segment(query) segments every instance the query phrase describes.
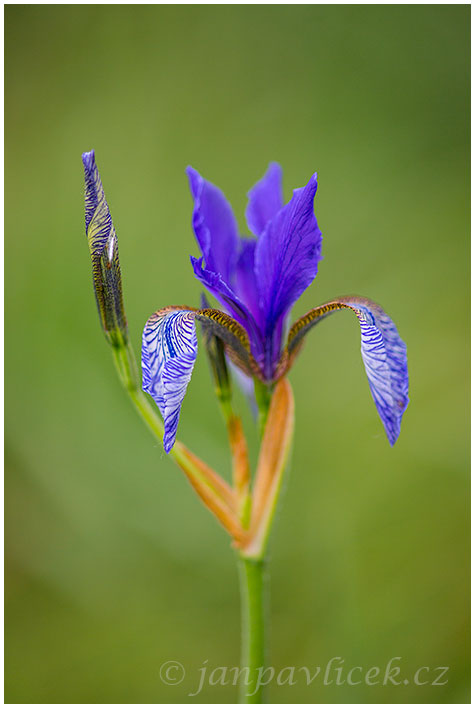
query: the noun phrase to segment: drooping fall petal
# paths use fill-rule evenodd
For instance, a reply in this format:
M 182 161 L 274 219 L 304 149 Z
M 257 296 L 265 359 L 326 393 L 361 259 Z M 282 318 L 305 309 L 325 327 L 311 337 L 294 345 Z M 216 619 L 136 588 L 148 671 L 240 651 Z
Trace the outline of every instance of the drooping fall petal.
M 163 417 L 165 430 L 164 439 L 164 449 L 168 453 L 174 445 L 182 403 L 190 380 L 197 354 L 196 320 L 205 322 L 209 332 L 223 340 L 226 354 L 238 366 L 251 375 L 258 369 L 251 353 L 247 334 L 240 324 L 221 311 L 206 308 L 199 310 L 183 306 L 170 306 L 156 312 L 150 317 L 145 326 L 142 339 L 142 360 L 143 390 L 150 394 L 158 406 Z
M 143 333 L 142 348 L 142 362 L 143 390 L 150 394 L 158 406 L 163 417 L 165 429 L 163 444 L 165 452 L 169 453 L 175 441 L 181 407 L 193 369 L 197 354 L 197 340 L 195 326 L 195 314 L 187 310 L 175 310 L 165 309 L 154 314 L 147 322 Z
M 361 335 L 361 352 L 372 396 L 386 432 L 390 444 L 394 445 L 399 435 L 402 416 L 408 405 L 408 377 L 406 347 L 390 317 L 375 303 L 365 298 L 354 296 L 349 296 L 329 302 L 310 311 L 296 322 L 290 329 L 284 359 L 288 356 L 287 369 L 300 346 L 303 338 L 310 328 L 332 313 L 342 309 L 350 309 L 355 313 L 360 323 Z

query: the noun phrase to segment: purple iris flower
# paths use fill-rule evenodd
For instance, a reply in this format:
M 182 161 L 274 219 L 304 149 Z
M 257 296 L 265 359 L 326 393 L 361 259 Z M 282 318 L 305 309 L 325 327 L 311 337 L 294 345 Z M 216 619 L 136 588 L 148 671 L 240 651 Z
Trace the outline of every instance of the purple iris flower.
M 174 444 L 181 407 L 197 354 L 196 320 L 200 321 L 223 342 L 227 357 L 242 370 L 249 380 L 256 379 L 271 387 L 288 371 L 303 343 L 303 337 L 312 326 L 336 310 L 351 309 L 358 318 L 361 330 L 361 351 L 372 395 L 392 446 L 399 435 L 401 418 L 408 404 L 408 382 L 406 348 L 391 320 L 377 304 L 357 296 L 340 298 L 313 309 L 287 328 L 288 315 L 294 303 L 315 278 L 321 256 L 321 233 L 314 214 L 314 199 L 317 188 L 317 175 L 313 174 L 306 186 L 294 190 L 292 199 L 285 205 L 282 196 L 282 171 L 278 164 L 272 163 L 264 176 L 250 191 L 246 215 L 248 226 L 254 237 L 240 237 L 232 209 L 221 191 L 189 166 L 187 172 L 194 204 L 192 223 L 202 256 L 191 260 L 195 276 L 220 303 L 223 310 L 172 306 L 159 310 L 147 322 L 144 330 L 142 353 L 143 387 L 155 400 L 163 416 L 165 425 L 164 448 L 168 453 Z

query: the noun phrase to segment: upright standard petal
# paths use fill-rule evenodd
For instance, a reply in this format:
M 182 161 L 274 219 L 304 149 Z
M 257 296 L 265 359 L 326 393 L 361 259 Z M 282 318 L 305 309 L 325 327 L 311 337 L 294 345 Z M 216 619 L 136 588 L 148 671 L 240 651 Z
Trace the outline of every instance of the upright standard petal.
M 261 307 L 266 314 L 266 321 L 273 324 L 280 315 L 287 311 L 314 279 L 317 273 L 319 261 L 321 257 L 321 235 L 314 212 L 313 202 L 317 187 L 317 177 L 315 173 L 306 186 L 295 190 L 292 198 L 267 225 L 257 244 L 255 259 L 255 266 L 261 301 Z
M 394 445 L 399 435 L 402 416 L 408 405 L 408 377 L 406 347 L 393 322 L 380 306 L 370 300 L 356 296 L 348 296 L 327 303 L 312 310 L 294 323 L 290 330 L 286 350 L 283 357 L 285 365 L 280 374 L 288 369 L 302 342 L 302 338 L 310 328 L 335 311 L 343 309 L 351 309 L 358 318 L 361 330 L 361 352 L 371 392 L 390 444 Z
M 165 431 L 163 445 L 168 454 L 175 442 L 181 407 L 192 373 L 197 354 L 196 320 L 205 323 L 208 337 L 212 335 L 217 337 L 223 342 L 226 355 L 239 367 L 249 375 L 253 375 L 258 369 L 251 353 L 247 334 L 240 324 L 221 311 L 209 308 L 199 310 L 183 306 L 169 306 L 158 311 L 151 316 L 145 326 L 142 339 L 142 362 L 143 390 L 150 394 L 160 409 L 164 422 Z
M 193 167 L 188 167 L 186 171 L 189 179 L 190 188 L 194 202 L 192 221 L 193 229 L 205 260 L 207 269 L 220 275 L 225 282 L 230 286 L 238 254 L 239 239 L 237 224 L 231 207 L 221 191 L 215 185 L 205 180 Z
M 271 342 L 271 348 L 266 353 L 265 371 L 270 378 L 279 355 L 282 326 L 285 316 L 295 302 L 316 276 L 321 255 L 321 233 L 315 217 L 313 204 L 317 186 L 317 177 L 315 173 L 306 186 L 295 190 L 292 198 L 267 225 L 257 243 L 255 257 L 255 268 L 260 298 L 260 306 L 265 324 L 264 330 L 267 342 Z
M 283 207 L 282 184 L 282 167 L 277 163 L 273 162 L 269 166 L 267 171 L 264 176 L 248 193 L 249 202 L 246 211 L 246 218 L 248 226 L 251 232 L 258 236 L 263 232 L 267 224 L 278 212 Z
M 92 263 L 94 289 L 99 314 L 102 326 L 108 340 L 113 344 L 125 343 L 128 338 L 126 317 L 124 308 L 117 238 L 99 174 L 96 164 L 94 150 L 82 154 L 85 176 L 85 219 L 86 231 Z

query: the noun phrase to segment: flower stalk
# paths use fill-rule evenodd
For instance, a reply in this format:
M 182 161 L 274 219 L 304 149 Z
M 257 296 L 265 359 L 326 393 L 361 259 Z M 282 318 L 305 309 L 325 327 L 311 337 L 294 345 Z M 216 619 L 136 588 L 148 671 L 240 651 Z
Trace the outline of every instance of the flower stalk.
M 263 559 L 250 559 L 240 554 L 238 561 L 240 580 L 242 630 L 241 645 L 242 652 L 241 661 L 241 668 L 242 672 L 240 690 L 240 703 L 263 703 L 265 699 L 265 688 L 260 680 L 267 665 L 268 627 L 268 588 L 267 561 Z
M 242 612 L 242 668 L 247 668 L 246 681 L 241 684 L 240 703 L 261 703 L 265 701 L 265 688 L 261 681 L 267 665 L 268 615 L 268 578 L 266 553 L 269 538 L 293 435 L 294 417 L 294 400 L 289 380 L 281 380 L 276 387 L 270 403 L 252 491 L 252 506 L 249 533 L 245 543 L 240 550 L 239 559 Z

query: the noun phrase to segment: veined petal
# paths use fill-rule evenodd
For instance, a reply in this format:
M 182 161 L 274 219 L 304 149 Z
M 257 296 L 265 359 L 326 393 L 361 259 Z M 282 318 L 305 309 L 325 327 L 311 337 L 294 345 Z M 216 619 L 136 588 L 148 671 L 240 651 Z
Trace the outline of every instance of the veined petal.
M 82 154 L 85 176 L 85 219 L 86 231 L 92 263 L 94 288 L 98 310 L 104 332 L 111 343 L 126 342 L 128 338 L 126 317 L 124 309 L 120 268 L 117 239 L 111 216 L 96 163 L 94 150 Z
M 248 226 L 251 232 L 258 236 L 263 232 L 269 220 L 272 219 L 283 206 L 282 185 L 282 167 L 277 163 L 274 162 L 269 165 L 268 169 L 263 177 L 248 193 L 249 202 L 246 211 L 246 218 Z
M 315 173 L 306 186 L 295 190 L 292 198 L 267 225 L 257 243 L 255 257 L 255 269 L 260 298 L 260 306 L 265 324 L 266 341 L 272 342 L 272 346 L 266 354 L 265 370 L 270 377 L 279 355 L 280 343 L 276 333 L 280 336 L 285 315 L 316 276 L 321 255 L 321 234 L 315 217 L 313 204 L 317 186 L 317 177 Z
M 409 402 L 408 393 L 408 377 L 406 347 L 393 322 L 380 306 L 370 300 L 356 296 L 348 296 L 327 303 L 312 310 L 294 323 L 290 330 L 283 358 L 284 369 L 280 371 L 280 376 L 287 371 L 302 343 L 302 339 L 309 329 L 333 312 L 343 309 L 351 309 L 356 315 L 360 323 L 361 333 L 361 352 L 372 396 L 385 429 L 390 444 L 394 445 L 399 435 L 401 420 Z
M 262 309 L 266 312 L 266 320 L 274 322 L 284 311 L 288 310 L 295 301 L 315 278 L 321 254 L 321 235 L 313 209 L 313 202 L 317 187 L 317 177 L 315 173 L 306 186 L 295 190 L 292 198 L 267 225 L 266 229 L 258 241 L 256 249 L 255 264 Z
M 165 308 L 151 316 L 144 328 L 142 342 L 142 362 L 143 390 L 151 395 L 158 406 L 163 417 L 165 429 L 163 444 L 166 453 L 169 453 L 175 441 L 181 407 L 197 356 L 197 342 L 194 313 L 183 309 L 176 310 Z
M 158 406 L 163 417 L 165 429 L 164 440 L 164 450 L 168 453 L 174 445 L 182 403 L 190 380 L 197 354 L 196 320 L 205 322 L 208 332 L 220 338 L 224 344 L 226 355 L 232 358 L 233 362 L 249 374 L 257 370 L 257 366 L 251 354 L 249 340 L 246 332 L 239 323 L 221 311 L 209 308 L 199 310 L 183 306 L 170 306 L 156 312 L 150 317 L 145 326 L 142 339 L 142 364 L 143 390 L 150 394 Z
M 192 223 L 195 234 L 205 260 L 207 269 L 219 274 L 226 283 L 230 284 L 233 275 L 238 253 L 239 240 L 237 223 L 231 207 L 221 191 L 215 185 L 205 180 L 193 167 L 188 167 L 186 171 L 189 179 L 190 188 L 194 202 Z

